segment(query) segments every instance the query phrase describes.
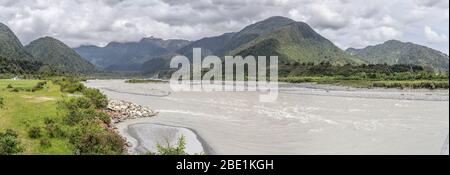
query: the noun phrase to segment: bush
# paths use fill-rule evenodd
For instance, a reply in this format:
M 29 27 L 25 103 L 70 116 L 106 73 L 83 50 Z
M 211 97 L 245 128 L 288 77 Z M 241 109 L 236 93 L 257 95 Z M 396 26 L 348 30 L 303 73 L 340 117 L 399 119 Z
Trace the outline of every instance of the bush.
M 82 155 L 95 155 L 99 154 L 114 155 L 123 154 L 124 150 L 125 141 L 118 134 L 114 132 L 101 127 L 98 124 L 87 121 L 84 121 L 74 127 L 70 135 L 69 140 L 75 147 L 75 154 Z
M 147 154 L 156 155 L 187 155 L 187 153 L 185 151 L 185 138 L 186 137 L 182 136 L 178 139 L 177 146 L 171 146 L 167 141 L 167 145 L 165 147 L 159 144 L 157 144 L 157 151 L 158 152 L 154 153 L 151 152 Z
M 18 88 L 13 88 L 9 91 L 12 92 L 19 92 L 21 90 Z
M 8 155 L 20 153 L 24 150 L 23 149 L 21 145 L 21 143 L 18 138 L 18 134 L 14 131 L 9 129 L 4 132 L 0 132 L 0 155 Z
M 42 136 L 42 132 L 40 127 L 31 127 L 28 131 L 28 135 L 29 137 L 34 139 L 39 138 Z
M 12 89 L 14 87 L 10 84 L 8 84 L 6 88 L 8 89 Z
M 40 146 L 46 148 L 48 148 L 52 146 L 50 140 L 46 138 L 44 138 L 40 140 Z
M 88 118 L 96 112 L 93 107 L 93 106 L 90 101 L 90 100 L 84 97 L 73 97 L 75 98 L 71 98 L 60 101 L 58 103 L 59 108 L 61 108 L 60 111 L 63 111 L 67 113 L 63 116 L 64 118 L 64 122 L 70 125 L 73 125 L 84 119 Z
M 47 117 L 45 118 L 44 119 L 44 124 L 46 125 L 51 124 L 55 124 L 56 122 L 54 119 Z
M 95 105 L 93 105 L 91 100 L 85 97 L 79 97 L 75 98 L 71 98 L 60 102 L 60 106 L 62 109 L 62 111 L 66 111 L 66 113 L 64 117 L 65 122 L 70 125 L 74 125 L 84 120 L 88 120 L 91 121 L 95 119 L 99 119 L 104 122 L 104 123 L 109 124 L 111 119 L 110 118 L 107 114 L 102 112 L 98 112 L 95 108 Z
M 52 138 L 61 138 L 65 136 L 65 134 L 60 125 L 61 124 L 56 123 L 53 119 L 47 118 L 46 118 L 44 122 L 45 124 L 45 130 L 46 130 L 49 137 Z
M 3 97 L 0 97 L 0 109 L 4 107 L 4 101 Z
M 111 121 L 111 117 L 107 114 L 103 112 L 99 112 L 97 115 L 97 118 L 103 122 L 104 123 L 108 125 L 110 125 Z
M 43 89 L 47 82 L 43 81 L 45 82 L 38 82 L 31 90 L 32 92 L 36 92 L 35 91 Z
M 71 93 L 80 92 L 84 89 L 84 85 L 80 83 L 76 82 L 74 83 L 69 83 L 61 85 L 61 91 L 64 92 Z
M 88 120 L 91 121 L 97 117 L 98 113 L 94 108 L 89 108 L 87 109 L 77 109 L 69 112 L 67 116 L 66 114 L 65 120 L 67 124 L 72 125 L 76 124 L 84 120 Z
M 90 88 L 85 88 L 82 93 L 83 93 L 84 96 L 90 99 L 93 104 L 94 104 L 96 108 L 106 108 L 108 104 L 108 101 L 106 95 L 102 94 L 98 89 Z
M 82 83 L 78 82 L 75 78 L 65 77 L 66 78 L 58 79 L 53 80 L 53 83 L 56 84 L 60 85 L 60 89 L 62 92 L 73 93 L 78 92 L 82 92 L 85 87 Z

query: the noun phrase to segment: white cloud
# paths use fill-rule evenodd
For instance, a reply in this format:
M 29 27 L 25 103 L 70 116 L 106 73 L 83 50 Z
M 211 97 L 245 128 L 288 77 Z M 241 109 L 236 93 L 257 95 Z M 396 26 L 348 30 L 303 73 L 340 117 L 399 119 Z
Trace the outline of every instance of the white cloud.
M 389 39 L 397 39 L 426 45 L 448 53 L 448 37 L 441 33 L 449 33 L 449 9 L 448 0 L 383 0 L 371 1 L 349 0 L 233 0 L 226 1 L 212 0 L 68 0 L 0 0 L 0 22 L 5 23 L 13 29 L 24 44 L 43 36 L 53 36 L 74 47 L 84 44 L 90 44 L 103 45 L 111 41 L 136 41 L 143 37 L 152 36 L 163 38 L 179 38 L 193 40 L 199 39 L 203 37 L 219 35 L 226 32 L 237 31 L 252 23 L 275 15 L 286 16 L 298 21 L 305 21 L 320 33 L 344 49 L 348 47 L 362 47 L 379 43 Z
M 448 39 L 446 35 L 444 34 L 439 34 L 433 30 L 428 26 L 425 26 L 424 31 L 425 36 L 428 40 L 429 42 L 434 43 L 441 43 L 448 42 Z

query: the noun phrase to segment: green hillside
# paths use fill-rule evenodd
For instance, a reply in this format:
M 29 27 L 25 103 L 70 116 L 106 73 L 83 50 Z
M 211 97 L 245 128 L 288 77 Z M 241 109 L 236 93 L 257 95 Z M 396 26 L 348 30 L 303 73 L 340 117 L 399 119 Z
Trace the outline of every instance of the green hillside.
M 347 49 L 347 52 L 360 57 L 371 63 L 378 64 L 382 64 L 386 63 L 390 65 L 397 64 L 410 64 L 419 65 L 429 69 L 440 70 L 449 70 L 449 59 L 448 55 L 433 49 L 427 47 L 412 43 L 408 42 L 403 42 L 395 40 L 390 40 L 382 44 L 371 46 L 361 49 L 357 49 L 351 48 Z
M 192 49 L 196 47 L 202 48 L 202 55 L 207 55 L 212 54 L 220 56 L 229 55 L 240 55 L 244 56 L 248 55 L 261 56 L 277 56 L 285 62 L 316 63 L 324 62 L 330 62 L 333 64 L 360 64 L 366 62 L 356 57 L 352 56 L 346 53 L 337 47 L 331 42 L 317 33 L 309 26 L 305 23 L 299 22 L 283 17 L 275 16 L 248 26 L 236 33 L 228 33 L 220 36 L 201 39 L 192 43 L 179 51 L 178 53 L 188 56 L 192 56 Z
M 360 64 L 365 62 L 357 58 L 346 53 L 337 47 L 331 42 L 317 33 L 305 23 L 295 22 L 280 27 L 273 31 L 261 35 L 249 42 L 229 52 L 233 55 L 265 55 L 267 47 L 261 47 L 261 44 L 266 43 L 271 43 L 273 51 L 273 53 L 278 53 L 278 57 L 285 57 L 281 59 L 289 62 L 312 63 L 329 62 L 333 64 Z M 264 48 L 262 49 L 254 49 L 256 48 Z
M 95 71 L 95 66 L 82 58 L 72 49 L 60 41 L 56 39 L 49 37 L 44 37 L 31 42 L 31 43 L 24 48 L 33 56 L 36 61 L 39 61 L 49 65 L 61 72 L 76 73 L 87 73 Z
M 10 30 L 8 26 L 7 26 L 2 23 L 0 23 L 0 57 L 9 59 L 14 60 L 32 60 L 32 56 L 25 51 L 21 43 L 14 33 Z

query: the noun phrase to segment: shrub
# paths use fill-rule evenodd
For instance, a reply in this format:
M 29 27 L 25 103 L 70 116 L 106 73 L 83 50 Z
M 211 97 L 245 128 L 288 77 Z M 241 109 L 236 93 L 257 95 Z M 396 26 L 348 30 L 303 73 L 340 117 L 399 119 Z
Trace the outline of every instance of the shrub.
M 87 120 L 91 121 L 95 119 L 99 119 L 104 122 L 108 124 L 110 123 L 110 118 L 107 114 L 102 112 L 98 112 L 95 108 L 95 105 L 93 105 L 91 100 L 85 97 L 79 97 L 75 98 L 71 98 L 67 100 L 61 101 L 60 104 L 62 111 L 66 111 L 66 113 L 64 117 L 65 122 L 70 125 L 74 125 L 80 122 L 80 121 Z
M 46 118 L 44 122 L 45 124 L 45 130 L 46 130 L 49 137 L 52 138 L 60 138 L 65 136 L 65 134 L 60 125 L 61 124 L 56 123 L 53 119 L 47 118 Z
M 19 92 L 21 90 L 18 88 L 13 88 L 9 91 L 12 92 Z
M 78 82 L 75 78 L 67 77 L 68 78 L 57 79 L 53 80 L 53 83 L 56 84 L 60 85 L 60 89 L 62 92 L 73 93 L 78 92 L 82 92 L 85 87 L 82 83 Z
M 43 81 L 45 82 L 38 82 L 31 90 L 32 92 L 36 92 L 35 91 L 43 89 L 47 82 Z
M 111 117 L 107 114 L 103 112 L 100 112 L 97 114 L 97 118 L 103 122 L 108 125 L 110 125 L 111 121 Z
M 125 142 L 121 136 L 114 132 L 101 127 L 98 124 L 87 121 L 84 121 L 79 124 L 75 126 L 70 135 L 69 140 L 75 147 L 75 154 L 88 155 L 94 155 L 101 154 L 112 155 L 123 154 Z
M 74 98 L 69 98 L 58 102 L 58 106 L 68 111 L 73 111 L 79 109 L 85 109 L 92 108 L 93 106 L 91 102 L 88 98 L 82 97 L 72 97 Z
M 39 138 L 42 136 L 42 132 L 40 127 L 31 127 L 28 131 L 28 135 L 29 137 L 34 139 Z
M 0 109 L 4 107 L 4 101 L 3 97 L 0 97 Z
M 98 114 L 96 110 L 93 108 L 90 108 L 86 109 L 77 109 L 69 112 L 67 116 L 66 114 L 65 120 L 69 125 L 73 125 L 78 123 L 84 120 L 88 120 L 91 121 L 96 118 Z
M 184 136 L 182 136 L 178 139 L 177 146 L 171 146 L 167 141 L 167 145 L 165 147 L 159 144 L 157 144 L 157 151 L 158 152 L 154 153 L 151 152 L 147 154 L 156 155 L 187 155 L 187 153 L 185 151 L 185 145 L 186 145 Z
M 108 101 L 106 95 L 102 94 L 98 89 L 90 88 L 85 88 L 82 93 L 83 93 L 84 96 L 90 99 L 93 104 L 94 104 L 96 108 L 106 108 L 108 104 Z
M 61 85 L 61 91 L 64 92 L 71 93 L 80 92 L 84 89 L 84 85 L 80 83 L 76 82 L 72 82 L 74 83 L 69 83 Z
M 50 140 L 46 138 L 44 138 L 40 140 L 40 146 L 46 148 L 48 148 L 52 146 Z
M 53 124 L 57 122 L 53 119 L 48 117 L 47 117 L 45 118 L 44 119 L 44 124 L 48 125 L 49 124 Z
M 8 84 L 6 88 L 8 89 L 12 89 L 14 87 L 10 84 Z
M 23 149 L 21 145 L 21 143 L 18 138 L 18 134 L 14 131 L 9 129 L 4 132 L 0 132 L 0 155 L 8 155 L 20 153 L 24 150 Z

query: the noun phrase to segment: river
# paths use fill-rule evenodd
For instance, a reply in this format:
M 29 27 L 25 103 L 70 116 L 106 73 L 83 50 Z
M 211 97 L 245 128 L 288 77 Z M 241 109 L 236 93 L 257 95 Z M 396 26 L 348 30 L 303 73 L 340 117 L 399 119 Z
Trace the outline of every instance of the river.
M 98 88 L 111 99 L 123 100 L 141 104 L 159 112 L 158 116 L 151 118 L 137 120 L 131 123 L 149 123 L 187 128 L 195 132 L 209 147 L 209 154 L 440 154 L 449 131 L 449 90 L 408 90 L 386 89 L 361 89 L 309 84 L 281 84 L 277 101 L 269 103 L 259 102 L 258 98 L 260 94 L 256 92 L 175 92 L 171 91 L 168 83 L 129 84 L 121 80 L 89 80 L 85 84 L 90 87 Z

